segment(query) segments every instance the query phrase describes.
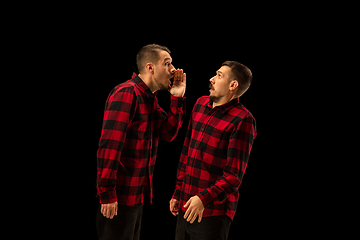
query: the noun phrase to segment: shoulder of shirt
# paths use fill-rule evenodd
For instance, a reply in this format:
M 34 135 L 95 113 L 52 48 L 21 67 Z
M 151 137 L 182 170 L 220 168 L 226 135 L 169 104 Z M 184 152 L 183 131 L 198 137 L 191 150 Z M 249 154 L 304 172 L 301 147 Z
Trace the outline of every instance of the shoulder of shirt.
M 126 82 L 119 84 L 113 89 L 113 93 L 124 92 L 133 93 L 131 94 L 136 94 L 135 89 L 135 87 L 136 83 L 131 79 L 132 80 L 127 80 Z
M 244 105 L 239 103 L 236 107 L 239 111 L 239 117 L 243 118 L 241 119 L 247 118 L 251 118 L 255 120 L 254 116 L 252 114 Z M 199 98 L 198 98 L 195 104 L 196 105 L 201 104 L 199 105 L 204 105 L 208 103 L 209 99 L 209 96 L 203 96 Z
M 203 96 L 199 98 L 198 98 L 195 104 L 199 104 L 203 105 L 208 102 L 209 98 L 208 96 Z
M 240 104 L 236 107 L 240 110 L 240 114 L 243 116 L 240 116 L 244 119 L 245 118 L 251 118 L 255 120 L 254 116 L 252 114 L 243 104 Z

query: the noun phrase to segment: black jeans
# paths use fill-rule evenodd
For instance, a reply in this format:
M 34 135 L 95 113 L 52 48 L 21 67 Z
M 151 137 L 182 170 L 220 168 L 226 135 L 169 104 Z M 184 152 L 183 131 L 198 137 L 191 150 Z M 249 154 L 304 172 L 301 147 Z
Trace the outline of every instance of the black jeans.
M 98 239 L 101 240 L 139 240 L 140 238 L 141 221 L 142 219 L 143 205 L 139 204 L 134 206 L 118 205 L 117 215 L 112 219 L 107 218 L 102 215 L 100 211 L 101 204 L 98 210 L 96 222 L 97 223 Z
M 228 216 L 224 216 L 204 217 L 200 223 L 198 223 L 197 218 L 192 225 L 183 218 L 184 214 L 181 210 L 179 213 L 177 220 L 176 232 L 175 236 L 175 240 L 226 240 L 228 237 L 230 226 L 232 221 Z

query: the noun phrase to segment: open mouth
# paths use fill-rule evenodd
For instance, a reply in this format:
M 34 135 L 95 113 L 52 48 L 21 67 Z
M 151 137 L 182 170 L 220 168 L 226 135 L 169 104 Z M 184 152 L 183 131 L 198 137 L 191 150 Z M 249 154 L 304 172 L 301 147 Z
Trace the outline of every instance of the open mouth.
M 208 90 L 210 91 L 215 89 L 213 87 L 211 83 L 209 86 L 210 89 Z
M 174 79 L 174 75 L 170 75 L 170 78 L 168 79 L 169 83 L 168 88 L 169 86 L 169 89 L 172 87 Z

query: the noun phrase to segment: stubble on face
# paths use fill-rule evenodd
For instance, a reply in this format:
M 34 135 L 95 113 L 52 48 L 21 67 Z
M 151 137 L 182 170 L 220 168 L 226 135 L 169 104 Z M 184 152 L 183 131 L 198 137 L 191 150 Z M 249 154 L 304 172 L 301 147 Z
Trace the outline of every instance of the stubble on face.
M 160 59 L 157 64 L 156 66 L 158 67 L 160 72 L 159 73 L 155 79 L 155 75 L 154 78 L 154 80 L 157 85 L 158 85 L 160 91 L 161 90 L 169 90 L 171 87 L 171 83 L 170 79 L 174 77 L 174 73 L 171 73 L 168 68 L 169 67 L 165 67 L 165 63 L 169 62 L 170 65 L 171 63 L 171 55 L 164 51 L 160 53 Z
M 158 86 L 159 88 L 159 90 L 168 90 L 169 89 L 169 85 L 166 86 L 162 83 L 156 79 L 154 77 L 154 80 Z
M 217 97 L 212 93 L 210 93 L 209 98 L 212 102 L 217 102 L 219 98 Z M 209 89 L 212 89 L 214 92 L 214 89 L 211 83 L 209 85 Z

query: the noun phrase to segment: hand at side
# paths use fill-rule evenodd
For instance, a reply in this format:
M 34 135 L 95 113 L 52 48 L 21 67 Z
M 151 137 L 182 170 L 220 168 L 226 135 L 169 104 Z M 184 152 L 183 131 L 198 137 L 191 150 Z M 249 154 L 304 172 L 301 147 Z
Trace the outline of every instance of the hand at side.
M 198 220 L 199 224 L 201 222 L 204 209 L 204 206 L 201 200 L 198 196 L 193 196 L 188 200 L 184 206 L 184 208 L 188 208 L 187 209 L 184 215 L 184 220 L 185 218 L 187 222 L 193 223 L 198 216 Z
M 108 218 L 113 219 L 114 215 L 117 215 L 118 207 L 118 202 L 113 202 L 115 203 L 101 204 L 101 213 L 102 213 L 104 217 Z

